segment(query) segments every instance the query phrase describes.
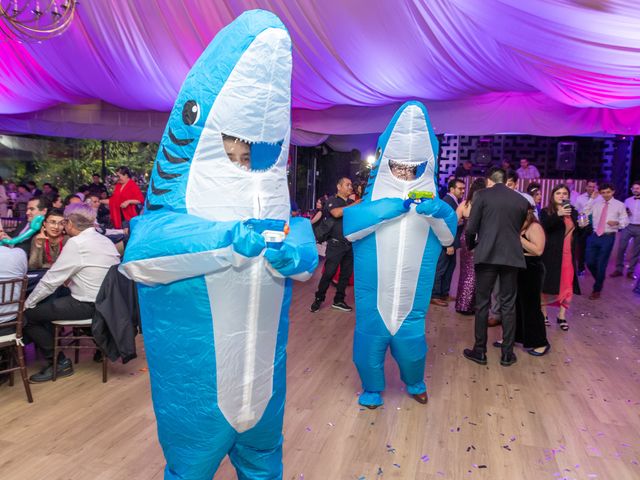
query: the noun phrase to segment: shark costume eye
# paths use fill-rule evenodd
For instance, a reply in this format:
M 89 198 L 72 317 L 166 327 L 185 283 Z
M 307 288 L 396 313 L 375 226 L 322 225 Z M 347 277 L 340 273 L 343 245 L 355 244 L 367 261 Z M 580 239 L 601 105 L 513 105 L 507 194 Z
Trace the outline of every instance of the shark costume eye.
M 187 125 L 193 125 L 199 120 L 200 116 L 200 107 L 194 100 L 190 100 L 185 103 L 182 113 L 183 122 Z

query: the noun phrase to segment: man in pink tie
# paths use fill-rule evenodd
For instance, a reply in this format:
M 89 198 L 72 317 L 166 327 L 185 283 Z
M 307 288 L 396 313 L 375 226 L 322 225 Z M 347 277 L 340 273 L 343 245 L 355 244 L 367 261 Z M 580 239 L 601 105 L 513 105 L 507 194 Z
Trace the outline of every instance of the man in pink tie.
M 602 198 L 602 202 L 595 202 L 584 212 L 592 215 L 592 224 L 594 230 L 587 240 L 586 250 L 585 254 L 587 267 L 595 279 L 592 293 L 589 298 L 593 300 L 600 298 L 600 293 L 602 289 L 610 256 L 615 242 L 615 236 L 618 231 L 628 225 L 628 216 L 624 204 L 618 200 L 614 199 L 615 187 L 609 183 L 604 183 L 599 186 L 599 191 Z

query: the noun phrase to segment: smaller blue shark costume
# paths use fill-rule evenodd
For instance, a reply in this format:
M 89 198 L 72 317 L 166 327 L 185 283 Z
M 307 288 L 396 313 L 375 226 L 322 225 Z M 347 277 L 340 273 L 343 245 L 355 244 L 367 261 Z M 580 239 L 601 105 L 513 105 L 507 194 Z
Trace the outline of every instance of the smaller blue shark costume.
M 138 283 L 139 300 L 159 438 L 166 459 L 165 480 L 211 480 L 221 461 L 228 453 L 240 480 L 282 479 L 282 427 L 285 401 L 286 351 L 292 279 L 308 280 L 318 263 L 317 247 L 308 219 L 291 219 L 286 172 L 290 131 L 291 40 L 282 22 L 272 13 L 256 10 L 245 13 L 219 33 L 191 69 L 179 93 L 160 145 L 143 214 L 131 221 L 132 234 L 120 270 Z M 283 242 L 270 242 L 259 232 L 290 221 L 290 231 Z M 245 162 L 238 160 L 235 152 L 243 152 Z
M 344 230 L 346 238 L 353 242 L 354 256 L 356 316 L 353 359 L 362 381 L 363 391 L 359 400 L 361 405 L 372 407 L 384 404 L 381 394 L 385 386 L 383 366 L 387 348 L 398 363 L 402 379 L 411 395 L 426 394 L 424 374 L 427 347 L 425 333 L 425 318 L 430 300 L 437 262 L 443 245 L 451 245 L 457 229 L 457 218 L 453 209 L 437 197 L 437 163 L 438 143 L 424 105 L 414 101 L 403 104 L 379 139 L 376 158 L 362 202 L 344 210 Z M 406 200 L 410 191 L 430 191 L 435 197 L 414 205 Z M 393 175 L 392 168 L 413 169 L 416 177 L 412 180 L 403 180 Z

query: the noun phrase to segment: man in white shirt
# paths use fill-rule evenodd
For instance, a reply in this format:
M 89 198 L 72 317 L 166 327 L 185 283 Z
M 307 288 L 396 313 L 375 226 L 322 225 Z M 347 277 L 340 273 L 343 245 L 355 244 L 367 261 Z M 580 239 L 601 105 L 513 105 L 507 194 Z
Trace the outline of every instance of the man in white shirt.
M 566 179 L 564 183 L 569 191 L 569 198 L 571 205 L 576 206 L 576 204 L 577 200 L 580 195 L 580 193 L 575 190 L 575 181 L 572 179 Z
M 631 254 L 629 261 L 629 267 L 627 272 L 627 276 L 630 280 L 635 278 L 634 273 L 640 254 L 640 179 L 633 182 L 631 190 L 632 196 L 626 199 L 624 203 L 629 217 L 629 225 L 621 231 L 617 255 L 616 269 L 611 275 L 611 277 L 617 277 L 623 275 L 624 262 L 625 252 L 628 246 L 629 241 L 633 239 Z
M 585 192 L 579 195 L 574 204 L 573 200 L 571 203 L 575 208 L 579 214 L 585 214 L 587 209 L 592 210 L 593 203 L 599 201 L 603 201 L 598 191 L 597 180 L 588 180 L 585 188 Z M 578 275 L 583 277 L 585 269 L 585 252 L 587 239 L 591 232 L 591 228 L 580 228 L 577 230 L 576 241 L 576 259 L 578 270 Z
M 594 300 L 598 299 L 604 283 L 608 263 L 615 241 L 615 236 L 618 231 L 626 227 L 628 223 L 628 218 L 625 206 L 622 202 L 613 198 L 615 187 L 607 182 L 599 186 L 599 192 L 602 197 L 602 201 L 592 203 L 592 207 L 584 212 L 592 214 L 593 233 L 588 237 L 585 255 L 587 267 L 595 279 L 593 291 L 588 299 Z
M 520 160 L 520 167 L 517 171 L 519 178 L 526 179 L 537 179 L 542 178 L 538 170 L 534 165 L 530 165 L 527 159 L 524 158 Z
M 0 281 L 21 278 L 25 276 L 27 272 L 27 257 L 24 251 L 18 248 L 12 248 L 5 246 L 0 246 Z M 15 305 L 0 305 L 0 333 L 2 330 L 2 323 L 14 320 L 16 316 L 6 314 L 7 312 L 15 310 Z M 20 293 L 19 288 L 14 293 L 12 300 L 18 300 Z M 5 301 L 9 301 L 10 291 L 7 289 Z M 2 238 L 3 230 L 0 223 L 0 238 Z M 0 290 L 0 297 L 2 293 Z
M 26 301 L 25 306 L 26 327 L 24 332 L 44 354 L 47 364 L 39 373 L 31 376 L 29 381 L 36 383 L 52 380 L 53 368 L 53 328 L 51 322 L 55 320 L 78 320 L 92 318 L 95 310 L 95 300 L 102 283 L 110 267 L 120 262 L 120 257 L 112 242 L 95 230 L 95 211 L 88 205 L 81 203 L 67 206 L 64 211 L 65 229 L 70 238 L 55 263 L 40 281 Z M 73 374 L 72 364 L 61 352 L 58 358 L 58 376 L 68 376 Z M 67 286 L 71 293 L 68 297 L 51 295 L 62 285 Z

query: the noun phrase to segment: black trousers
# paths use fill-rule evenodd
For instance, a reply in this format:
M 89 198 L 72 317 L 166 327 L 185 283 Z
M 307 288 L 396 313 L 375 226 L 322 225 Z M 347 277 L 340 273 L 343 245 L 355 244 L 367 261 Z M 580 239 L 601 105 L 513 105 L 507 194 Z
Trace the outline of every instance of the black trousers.
M 95 302 L 82 302 L 77 300 L 71 296 L 57 297 L 54 294 L 38 304 L 33 308 L 25 311 L 26 324 L 24 328 L 24 332 L 28 340 L 33 341 L 43 354 L 49 363 L 53 363 L 54 341 L 54 328 L 51 322 L 57 320 L 80 320 L 92 318 L 95 311 Z
M 339 266 L 340 272 L 336 293 L 334 297 L 334 303 L 340 302 L 344 301 L 345 297 L 346 287 L 353 272 L 353 252 L 351 244 L 341 240 L 330 239 L 327 243 L 326 256 L 323 274 L 320 281 L 315 296 L 317 300 L 325 301 L 326 292 Z
M 432 293 L 432 297 L 446 300 L 449 296 L 451 283 L 456 264 L 456 252 L 452 255 L 447 255 L 446 248 L 443 248 L 439 257 L 437 264 Z
M 522 269 L 518 271 L 518 286 L 516 308 L 516 325 L 515 342 L 522 343 L 524 348 L 537 348 L 546 346 L 548 343 L 544 318 L 541 309 L 541 296 L 542 288 L 545 272 L 545 268 L 540 257 L 530 256 L 525 256 L 527 266 L 526 270 Z
M 515 335 L 515 320 L 516 316 L 515 307 L 517 293 L 518 267 L 501 265 L 475 264 L 476 284 L 475 344 L 474 348 L 477 352 L 486 353 L 487 347 L 487 336 L 489 311 L 492 290 L 497 279 L 500 283 L 498 297 L 502 322 L 503 335 L 502 354 L 512 353 Z
M 586 258 L 585 256 L 587 239 L 592 232 L 592 228 L 578 228 L 576 236 L 575 251 L 577 263 L 578 272 L 581 272 L 585 270 L 585 262 Z

